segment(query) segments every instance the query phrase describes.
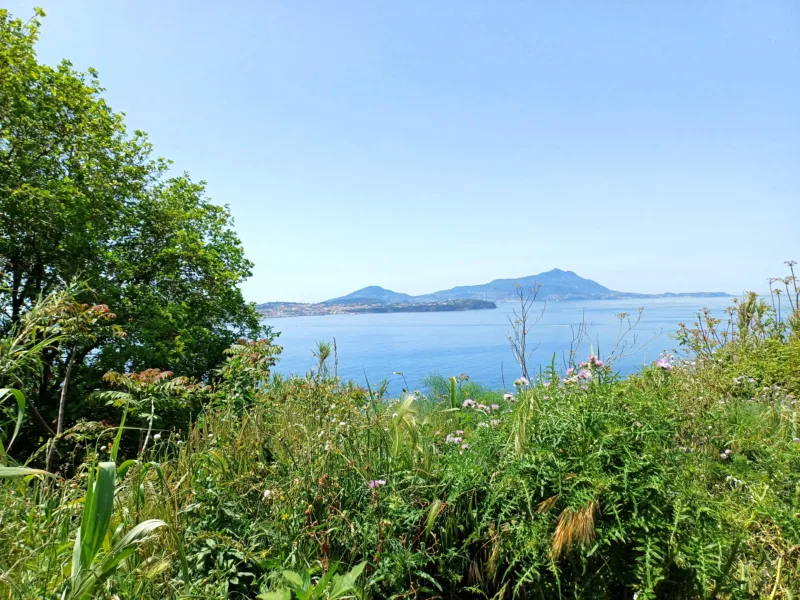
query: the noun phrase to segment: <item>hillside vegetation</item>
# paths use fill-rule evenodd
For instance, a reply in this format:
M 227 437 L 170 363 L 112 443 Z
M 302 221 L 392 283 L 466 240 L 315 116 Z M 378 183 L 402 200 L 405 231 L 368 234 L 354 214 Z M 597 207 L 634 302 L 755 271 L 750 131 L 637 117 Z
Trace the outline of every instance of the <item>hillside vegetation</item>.
M 550 369 L 532 381 L 517 380 L 514 393 L 488 391 L 465 378 L 431 379 L 428 391 L 394 399 L 337 378 L 331 346 L 320 344 L 317 368 L 302 377 L 283 378 L 269 373 L 280 350 L 268 339 L 236 343 L 212 383 L 200 384 L 157 370 L 105 376 L 109 389 L 85 400 L 119 407 L 125 426 L 82 421 L 63 436 L 72 450 L 57 476 L 7 466 L 2 474 L 16 476 L 0 487 L 0 595 L 11 598 L 118 597 L 365 598 L 579 598 L 793 598 L 800 589 L 800 438 L 797 399 L 800 389 L 800 341 L 796 289 L 792 289 L 791 306 L 782 316 L 753 294 L 735 303 L 724 321 L 707 314 L 678 334 L 686 359 L 665 356 L 625 381 L 614 375 L 613 358 L 591 357 L 562 374 Z M 185 421 L 171 416 L 176 406 L 204 407 Z M 45 447 L 28 459 L 29 466 L 42 465 Z

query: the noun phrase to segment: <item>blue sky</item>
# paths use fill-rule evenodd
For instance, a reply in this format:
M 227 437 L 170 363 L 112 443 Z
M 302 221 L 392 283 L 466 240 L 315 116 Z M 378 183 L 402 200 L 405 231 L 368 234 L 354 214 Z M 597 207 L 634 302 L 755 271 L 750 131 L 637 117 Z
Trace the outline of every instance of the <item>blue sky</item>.
M 38 50 L 41 60 L 52 63 L 66 56 L 79 68 L 97 67 L 112 107 L 127 114 L 128 126 L 148 131 L 158 153 L 175 161 L 175 168 L 207 181 L 212 200 L 230 205 L 238 232 L 256 269 L 244 289 L 249 300 L 324 300 L 372 283 L 412 294 L 563 267 L 619 290 L 639 292 L 764 289 L 766 277 L 785 273 L 782 261 L 800 256 L 800 2 L 538 2 L 408 1 L 220 2 L 198 1 L 76 2 L 39 0 L 47 13 Z M 28 16 L 35 3 L 12 0 L 4 4 L 17 16 Z

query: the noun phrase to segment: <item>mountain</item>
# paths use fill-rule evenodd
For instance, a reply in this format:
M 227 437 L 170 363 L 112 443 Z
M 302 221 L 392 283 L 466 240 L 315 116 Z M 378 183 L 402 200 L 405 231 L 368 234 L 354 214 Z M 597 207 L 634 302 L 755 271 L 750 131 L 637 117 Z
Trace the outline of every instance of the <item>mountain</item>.
M 362 304 L 377 303 L 388 304 L 407 303 L 412 301 L 413 297 L 407 294 L 399 293 L 377 286 L 368 286 L 344 296 L 324 301 L 322 304 Z
M 515 300 L 517 285 L 526 291 L 538 283 L 541 287 L 537 298 L 544 300 L 628 299 L 670 297 L 722 297 L 730 295 L 722 292 L 642 294 L 612 290 L 592 280 L 583 278 L 571 271 L 553 269 L 539 274 L 513 279 L 498 279 L 482 285 L 461 286 L 417 296 L 399 293 L 377 286 L 370 286 L 339 298 L 328 300 L 323 304 L 346 304 L 371 302 L 376 303 L 403 303 L 436 302 L 465 299 L 483 300 L 497 302 Z
M 415 297 L 415 301 L 444 300 L 466 298 L 496 301 L 503 301 L 512 300 L 517 297 L 517 284 L 526 291 L 537 284 L 541 285 L 539 299 L 584 299 L 588 297 L 610 297 L 618 294 L 592 280 L 582 278 L 573 272 L 554 269 L 537 275 L 513 279 L 498 279 L 482 285 L 464 286 L 458 286 L 451 289 Z

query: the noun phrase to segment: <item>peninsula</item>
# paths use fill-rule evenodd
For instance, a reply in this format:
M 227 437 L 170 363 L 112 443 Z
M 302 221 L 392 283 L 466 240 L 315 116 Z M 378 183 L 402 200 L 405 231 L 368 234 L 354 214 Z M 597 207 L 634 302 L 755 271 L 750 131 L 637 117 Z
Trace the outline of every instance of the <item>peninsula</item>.
M 351 302 L 333 303 L 329 302 L 315 303 L 273 302 L 261 304 L 255 306 L 259 313 L 265 317 L 284 317 L 330 315 L 335 314 L 391 313 L 410 312 L 441 312 L 494 309 L 498 307 L 494 302 L 481 300 L 462 299 L 416 303 L 390 303 L 366 300 Z
M 498 279 L 485 284 L 456 287 L 427 294 L 415 296 L 390 290 L 379 286 L 368 286 L 347 295 L 316 303 L 271 302 L 257 305 L 256 309 L 264 316 L 273 317 L 367 313 L 456 311 L 497 308 L 495 302 L 513 301 L 518 298 L 516 289 L 528 290 L 538 286 L 537 300 L 549 301 L 641 299 L 691 297 L 726 297 L 731 295 L 724 292 L 693 292 L 649 294 L 615 291 L 589 279 L 584 278 L 571 271 L 553 270 L 515 279 Z

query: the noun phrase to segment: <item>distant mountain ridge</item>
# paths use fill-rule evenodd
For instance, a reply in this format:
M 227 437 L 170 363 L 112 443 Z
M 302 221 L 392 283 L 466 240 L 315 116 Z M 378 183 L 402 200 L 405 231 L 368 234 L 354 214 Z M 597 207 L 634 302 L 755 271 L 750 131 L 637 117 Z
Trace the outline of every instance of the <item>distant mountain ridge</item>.
M 449 300 L 470 299 L 500 302 L 514 300 L 516 296 L 516 285 L 528 290 L 536 284 L 540 284 L 539 299 L 552 300 L 623 299 L 674 297 L 726 297 L 731 295 L 724 292 L 708 292 L 645 294 L 615 291 L 589 279 L 583 278 L 571 271 L 565 271 L 557 268 L 540 274 L 512 279 L 497 279 L 485 284 L 460 286 L 427 294 L 415 296 L 386 289 L 379 286 L 368 286 L 344 296 L 325 301 L 324 304 L 441 302 Z

